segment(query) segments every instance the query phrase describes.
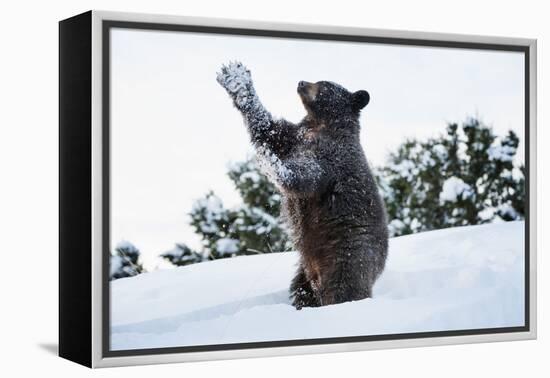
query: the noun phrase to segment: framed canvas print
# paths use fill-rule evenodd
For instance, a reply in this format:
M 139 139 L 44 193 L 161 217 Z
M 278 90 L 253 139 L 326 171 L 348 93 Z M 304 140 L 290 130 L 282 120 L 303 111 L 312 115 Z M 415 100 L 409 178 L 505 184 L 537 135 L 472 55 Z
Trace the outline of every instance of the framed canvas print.
M 59 355 L 92 368 L 155 363 L 527 339 L 536 338 L 536 41 L 529 39 L 427 33 L 91 11 L 60 22 L 59 37 L 60 192 Z

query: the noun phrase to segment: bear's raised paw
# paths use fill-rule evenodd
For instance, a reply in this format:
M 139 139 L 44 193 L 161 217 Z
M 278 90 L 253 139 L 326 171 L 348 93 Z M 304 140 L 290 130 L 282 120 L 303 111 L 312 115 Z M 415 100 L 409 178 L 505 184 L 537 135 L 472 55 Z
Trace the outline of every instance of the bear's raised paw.
M 227 65 L 222 65 L 221 71 L 217 73 L 217 82 L 224 87 L 230 95 L 235 96 L 235 95 L 244 96 L 249 95 L 252 87 L 252 81 L 251 74 L 247 67 L 240 62 L 231 62 Z

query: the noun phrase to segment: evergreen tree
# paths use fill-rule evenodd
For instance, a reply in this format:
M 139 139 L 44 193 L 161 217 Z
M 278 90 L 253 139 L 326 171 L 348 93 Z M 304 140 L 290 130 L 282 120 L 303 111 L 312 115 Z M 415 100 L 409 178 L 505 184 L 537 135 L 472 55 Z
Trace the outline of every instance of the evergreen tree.
M 203 257 L 201 254 L 194 251 L 185 244 L 181 243 L 177 243 L 173 249 L 162 254 L 160 256 L 168 261 L 174 265 L 178 266 L 182 266 L 192 264 L 203 261 Z
M 133 244 L 127 241 L 121 241 L 116 245 L 114 252 L 111 252 L 110 265 L 110 279 L 113 280 L 137 275 L 142 273 L 145 271 L 141 263 L 139 262 L 140 252 Z
M 228 177 L 232 182 L 242 198 L 243 202 L 240 206 L 233 208 L 225 208 L 220 199 L 214 192 L 210 192 L 204 197 L 195 202 L 190 213 L 191 220 L 190 224 L 201 239 L 202 246 L 200 251 L 195 251 L 184 244 L 177 244 L 175 249 L 160 255 L 175 265 L 185 265 L 202 261 L 244 255 L 287 251 L 292 247 L 283 225 L 279 218 L 281 196 L 277 190 L 259 170 L 254 160 L 250 158 L 245 161 L 231 165 L 228 171 Z
M 409 140 L 400 146 L 397 152 L 390 155 L 387 165 L 376 170 L 377 176 L 388 212 L 390 233 L 395 236 L 448 227 L 479 224 L 502 220 L 506 221 L 523 219 L 525 208 L 524 166 L 513 164 L 519 142 L 517 135 L 510 130 L 506 136 L 499 138 L 494 134 L 492 129 L 475 118 L 470 118 L 460 126 L 454 123 L 448 125 L 445 134 L 425 141 Z

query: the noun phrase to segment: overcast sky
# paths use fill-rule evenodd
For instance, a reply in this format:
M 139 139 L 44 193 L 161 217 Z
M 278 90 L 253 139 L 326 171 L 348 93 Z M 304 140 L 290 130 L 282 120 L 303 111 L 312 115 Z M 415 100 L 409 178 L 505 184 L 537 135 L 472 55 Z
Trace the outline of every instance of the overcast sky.
M 424 138 L 442 133 L 447 122 L 461 122 L 468 116 L 477 114 L 500 135 L 512 128 L 520 137 L 519 154 L 523 155 L 524 87 L 523 55 L 519 53 L 301 40 L 123 29 L 114 29 L 112 33 L 111 65 L 112 69 L 111 106 L 111 246 L 122 240 L 131 241 L 140 249 L 147 268 L 154 269 L 160 262 L 157 255 L 172 248 L 175 242 L 185 242 L 197 248 L 199 240 L 188 225 L 187 216 L 195 199 L 213 189 L 228 207 L 238 204 L 240 200 L 226 175 L 228 162 L 242 160 L 252 152 L 242 119 L 215 78 L 221 65 L 231 60 L 240 60 L 251 69 L 256 89 L 265 106 L 275 115 L 297 122 L 306 114 L 296 93 L 297 81 L 331 80 L 353 91 L 365 88 L 372 99 L 361 115 L 361 141 L 371 165 L 383 164 L 388 152 L 393 150 L 407 137 Z

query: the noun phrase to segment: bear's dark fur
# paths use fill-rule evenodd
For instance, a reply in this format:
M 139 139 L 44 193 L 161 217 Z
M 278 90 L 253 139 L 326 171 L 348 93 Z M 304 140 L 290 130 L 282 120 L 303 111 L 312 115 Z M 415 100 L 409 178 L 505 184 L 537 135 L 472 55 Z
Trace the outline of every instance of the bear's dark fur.
M 249 71 L 240 63 L 231 63 L 223 67 L 217 78 L 233 99 L 234 104 L 243 116 L 263 169 L 280 190 L 283 198 L 283 213 L 300 256 L 298 271 L 290 286 L 291 297 L 296 308 L 322 306 L 371 297 L 373 285 L 383 270 L 387 256 L 388 236 L 385 209 L 359 140 L 359 113 L 370 102 L 367 91 L 350 92 L 335 83 L 323 81 L 315 83 L 299 82 L 298 92 L 307 111 L 306 117 L 297 125 L 282 119 L 274 119 L 262 105 L 256 94 Z

